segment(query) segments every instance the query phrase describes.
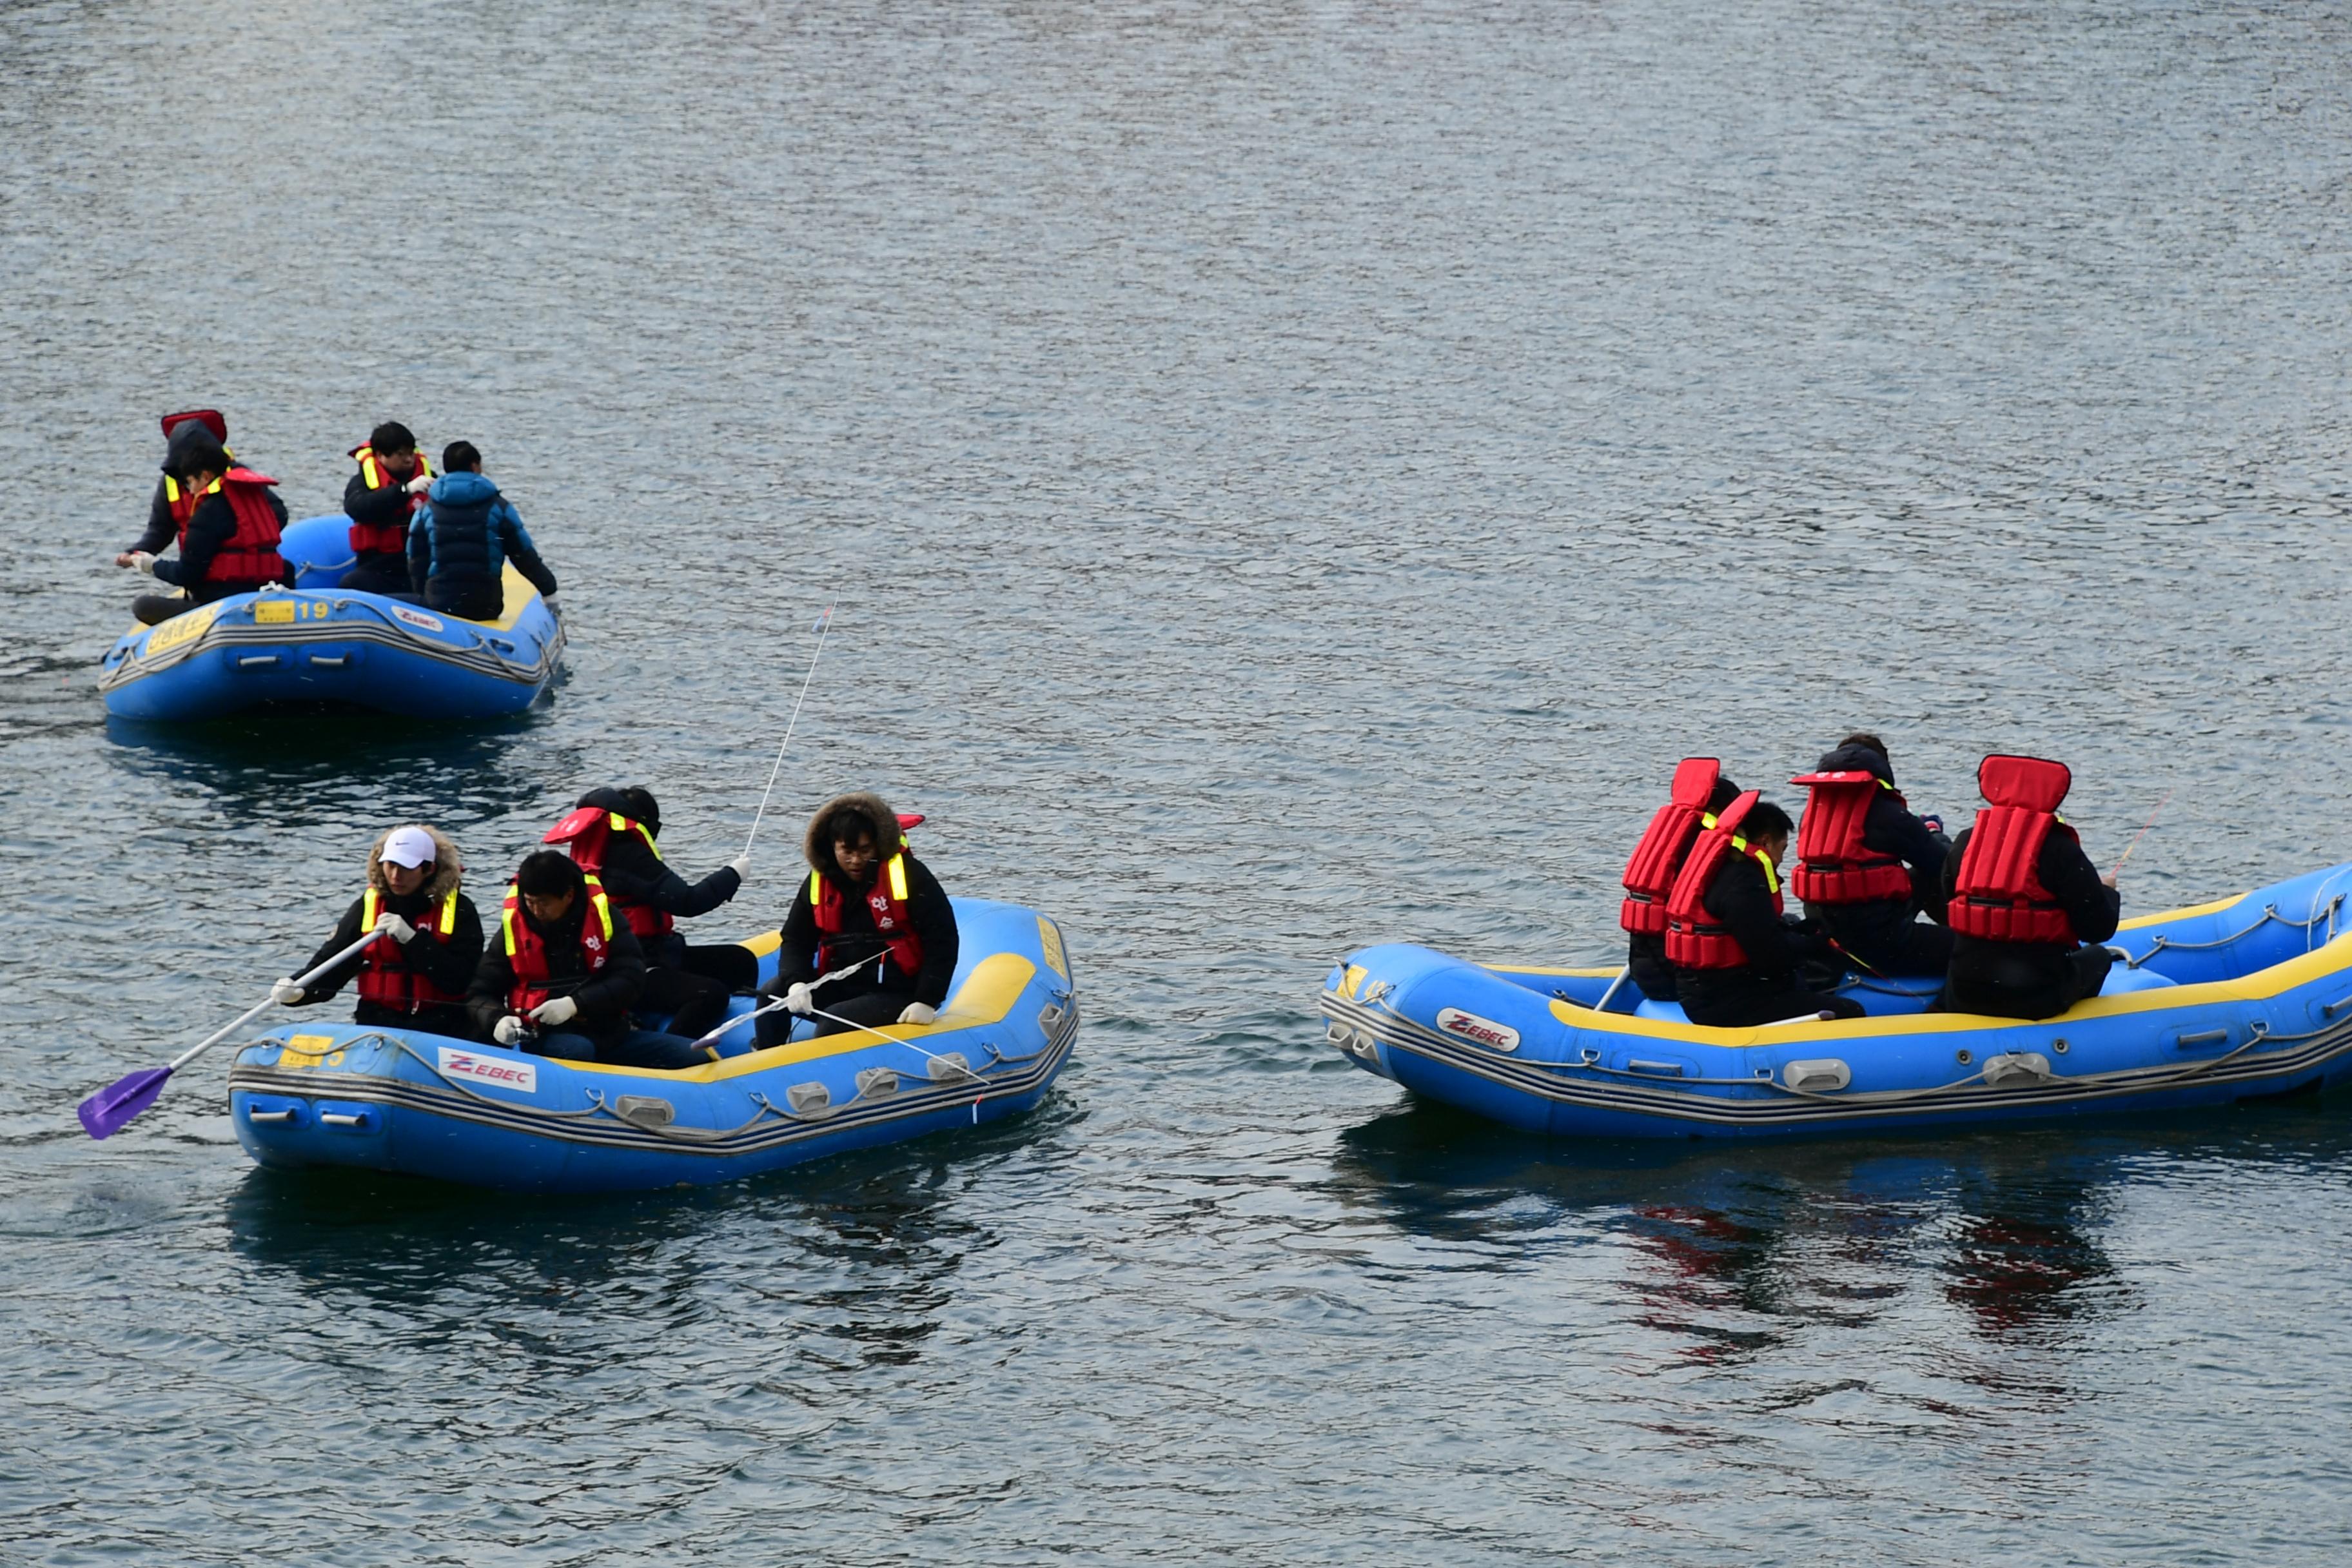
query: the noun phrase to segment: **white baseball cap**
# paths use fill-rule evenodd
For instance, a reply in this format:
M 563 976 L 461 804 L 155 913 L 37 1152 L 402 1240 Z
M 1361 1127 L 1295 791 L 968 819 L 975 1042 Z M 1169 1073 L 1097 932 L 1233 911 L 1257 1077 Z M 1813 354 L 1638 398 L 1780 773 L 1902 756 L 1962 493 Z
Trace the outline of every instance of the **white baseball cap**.
M 412 868 L 437 860 L 436 847 L 431 836 L 420 826 L 408 826 L 397 828 L 387 837 L 380 858 L 382 862 Z

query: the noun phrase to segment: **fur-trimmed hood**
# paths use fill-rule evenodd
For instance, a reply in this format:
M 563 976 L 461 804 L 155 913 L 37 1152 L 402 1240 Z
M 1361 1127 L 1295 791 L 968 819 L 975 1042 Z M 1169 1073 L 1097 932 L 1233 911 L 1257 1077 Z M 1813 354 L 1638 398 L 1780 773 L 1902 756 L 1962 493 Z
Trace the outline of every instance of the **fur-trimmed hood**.
M 853 792 L 834 797 L 814 814 L 804 833 L 803 854 L 810 867 L 825 876 L 845 881 L 833 856 L 831 826 L 835 816 L 846 813 L 863 816 L 872 826 L 876 843 L 885 858 L 904 841 L 904 834 L 895 811 L 877 795 L 868 792 Z
M 441 900 L 459 886 L 463 870 L 460 853 L 455 842 L 437 828 L 419 824 L 436 845 L 435 872 L 422 890 L 428 901 Z M 366 869 L 368 886 L 381 892 L 389 892 L 389 883 L 382 868 L 381 857 L 388 838 L 400 824 L 381 832 L 372 845 Z

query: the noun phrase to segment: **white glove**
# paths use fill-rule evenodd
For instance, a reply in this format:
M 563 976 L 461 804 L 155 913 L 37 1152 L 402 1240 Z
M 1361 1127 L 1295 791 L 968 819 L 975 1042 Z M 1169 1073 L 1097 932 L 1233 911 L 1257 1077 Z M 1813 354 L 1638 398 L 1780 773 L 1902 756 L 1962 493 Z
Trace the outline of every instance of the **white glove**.
M 739 881 L 747 880 L 751 863 L 748 855 L 735 858 L 727 863 L 727 867 L 736 872 L 739 878 Z
M 905 1025 L 927 1026 L 932 1024 L 937 1016 L 936 1009 L 919 1002 L 908 1005 L 898 1017 L 898 1023 Z
M 562 616 L 557 595 L 544 595 L 542 598 L 542 602 L 547 610 L 560 620 Z
M 559 996 L 551 999 L 532 1010 L 530 1016 L 533 1022 L 550 1027 L 558 1027 L 572 1020 L 578 1012 L 576 1001 L 570 996 Z
M 420 472 L 410 479 L 404 487 L 406 492 L 412 495 L 421 494 L 428 490 L 434 480 L 434 477 L 429 474 Z
M 787 1012 L 804 1016 L 810 1015 L 813 1009 L 813 998 L 809 985 L 802 981 L 790 986 L 785 995 L 785 1005 Z
M 289 1007 L 300 1005 L 305 994 L 304 988 L 299 985 L 291 978 L 282 978 L 273 984 L 271 998 L 278 1005 Z
M 520 1039 L 524 1031 L 523 1022 L 518 1016 L 507 1015 L 499 1019 L 492 1030 L 495 1042 L 502 1046 L 512 1047 Z
M 415 928 L 394 912 L 387 911 L 379 918 L 374 929 L 378 935 L 389 934 L 395 942 L 405 945 L 415 936 Z
M 154 574 L 155 555 L 143 550 L 128 552 L 127 564 L 129 568 L 151 576 Z

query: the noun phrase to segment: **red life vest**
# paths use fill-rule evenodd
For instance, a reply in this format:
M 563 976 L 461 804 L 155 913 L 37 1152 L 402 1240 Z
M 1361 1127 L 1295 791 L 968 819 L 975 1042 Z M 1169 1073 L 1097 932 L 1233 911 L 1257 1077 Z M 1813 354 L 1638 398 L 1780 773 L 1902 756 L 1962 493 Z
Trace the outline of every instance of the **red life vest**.
M 1777 874 L 1769 858 L 1736 832 L 1759 795 L 1751 790 L 1739 795 L 1720 814 L 1717 823 L 1697 837 L 1675 880 L 1667 903 L 1666 956 L 1670 965 L 1695 970 L 1727 970 L 1748 966 L 1750 958 L 1734 937 L 1704 908 L 1703 898 L 1726 859 L 1736 854 L 1752 855 L 1762 866 L 1775 916 L 1782 911 L 1783 900 Z
M 515 979 L 509 996 L 509 1011 L 524 1015 L 549 999 L 550 966 L 545 944 L 525 917 L 518 888 L 510 882 L 502 904 L 503 948 Z M 610 904 L 599 880 L 593 873 L 584 877 L 586 896 L 582 902 L 580 944 L 588 973 L 599 973 L 610 961 L 610 943 L 614 930 Z
M 225 444 L 228 438 L 225 416 L 215 409 L 197 409 L 161 416 L 162 431 L 167 440 L 180 425 L 193 421 L 203 426 L 211 432 L 216 440 Z
M 1984 758 L 1979 771 L 1979 788 L 1988 805 L 1979 811 L 1960 861 L 1947 916 L 1953 931 L 1990 942 L 2074 944 L 2078 941 L 2068 912 L 2052 896 L 2038 876 L 2039 854 L 2053 831 L 2075 840 L 2075 831 L 2055 814 L 2071 786 L 2071 773 L 2062 763 L 1996 753 Z
M 405 553 L 408 519 L 425 502 L 424 494 L 411 494 L 400 522 L 373 525 L 353 522 L 347 533 L 349 542 L 355 553 Z M 357 459 L 368 489 L 373 491 L 406 482 L 395 479 L 377 458 L 371 447 L 364 444 L 352 449 L 349 455 Z M 417 475 L 430 476 L 433 470 L 421 449 L 415 455 L 416 468 L 412 479 Z
M 574 861 L 587 872 L 597 873 L 604 869 L 613 835 L 635 835 L 657 859 L 661 858 L 652 833 L 637 821 L 597 807 L 585 806 L 575 809 L 543 836 L 542 843 L 566 844 Z M 643 901 L 628 900 L 616 893 L 609 897 L 620 910 L 630 930 L 641 939 L 667 936 L 676 928 L 672 915 Z
M 220 492 L 226 499 L 235 522 L 234 533 L 214 555 L 204 576 L 206 582 L 231 584 L 262 584 L 282 582 L 287 571 L 278 549 L 280 527 L 277 512 L 270 505 L 266 491 L 276 480 L 238 466 L 191 500 L 186 515 L 180 519 L 178 542 L 184 557 L 188 526 L 203 497 Z
M 373 942 L 363 950 L 356 991 L 362 1001 L 415 1014 L 428 1006 L 463 1005 L 464 995 L 444 991 L 425 976 L 410 970 L 401 956 L 400 945 L 386 939 Z M 455 930 L 457 895 L 454 888 L 425 921 L 415 923 L 414 941 L 446 942 Z M 383 910 L 381 890 L 370 886 L 362 898 L 362 930 L 372 930 Z
M 875 932 L 887 943 L 889 959 L 908 980 L 920 971 L 923 945 L 908 916 L 906 858 L 903 837 L 900 847 L 878 871 L 872 885 L 861 894 L 872 918 Z M 846 889 L 812 869 L 807 889 L 816 929 L 826 938 L 841 934 Z M 816 962 L 820 973 L 835 969 L 836 944 L 821 941 Z
M 1715 758 L 1688 758 L 1677 764 L 1669 802 L 1657 809 L 1625 868 L 1622 880 L 1627 895 L 1621 906 L 1621 926 L 1630 933 L 1661 935 L 1667 930 L 1666 904 L 1675 879 L 1696 837 L 1716 819 L 1705 810 L 1720 777 L 1720 763 Z
M 1790 889 L 1807 904 L 1837 905 L 1909 900 L 1914 891 L 1910 874 L 1900 859 L 1866 847 L 1864 835 L 1869 810 L 1883 791 L 1907 810 L 1904 796 L 1885 781 L 1864 770 L 1843 770 L 1800 774 L 1789 782 L 1808 786 L 1811 792 L 1799 826 L 1798 862 L 1790 878 Z

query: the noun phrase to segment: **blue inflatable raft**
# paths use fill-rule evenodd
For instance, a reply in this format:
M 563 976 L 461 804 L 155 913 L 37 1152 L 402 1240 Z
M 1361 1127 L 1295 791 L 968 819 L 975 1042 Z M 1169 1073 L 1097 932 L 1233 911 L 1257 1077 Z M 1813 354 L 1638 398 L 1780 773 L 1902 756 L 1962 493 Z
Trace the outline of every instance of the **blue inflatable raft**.
M 2127 921 L 2111 945 L 2124 952 L 2103 994 L 2051 1021 L 2028 1022 L 1925 1011 L 1939 983 L 1849 979 L 1842 989 L 1869 1008 L 1867 1017 L 1726 1029 L 1690 1025 L 1677 1005 L 1643 1001 L 1629 984 L 1607 997 L 1617 971 L 1479 965 L 1416 945 L 1381 945 L 1355 953 L 1332 971 L 1318 1002 L 1328 1041 L 1358 1066 L 1427 1096 L 1531 1132 L 1590 1138 L 1760 1138 L 2147 1112 L 2213 1106 L 2315 1090 L 2352 1078 L 2352 942 L 2343 913 L 2352 864 L 2310 873 L 2242 897 Z
M 504 576 L 505 615 L 496 622 L 467 621 L 373 594 L 339 590 L 332 584 L 352 563 L 346 517 L 337 514 L 289 524 L 280 552 L 298 571 L 298 587 L 231 596 L 125 634 L 102 660 L 100 688 L 109 712 L 122 718 L 153 721 L 209 719 L 270 703 L 339 704 L 420 718 L 476 719 L 520 712 L 537 701 L 555 677 L 564 640 L 562 626 L 534 589 L 509 563 Z
M 231 1113 L 237 1136 L 256 1162 L 274 1167 L 357 1166 L 496 1188 L 568 1194 L 723 1182 L 819 1158 L 1017 1115 L 1041 1100 L 1073 1048 L 1079 1012 L 1066 945 L 1055 922 L 1021 905 L 955 899 L 960 960 L 948 1001 L 932 1026 L 896 1026 L 813 1039 L 803 1021 L 792 1044 L 751 1050 L 748 1025 L 727 1036 L 728 1058 L 683 1071 L 658 1072 L 558 1060 L 443 1037 L 343 1025 L 284 1026 L 244 1047 L 230 1071 Z M 773 978 L 777 935 L 746 943 L 761 955 L 763 980 Z M 753 1004 L 736 998 L 738 1016 Z

